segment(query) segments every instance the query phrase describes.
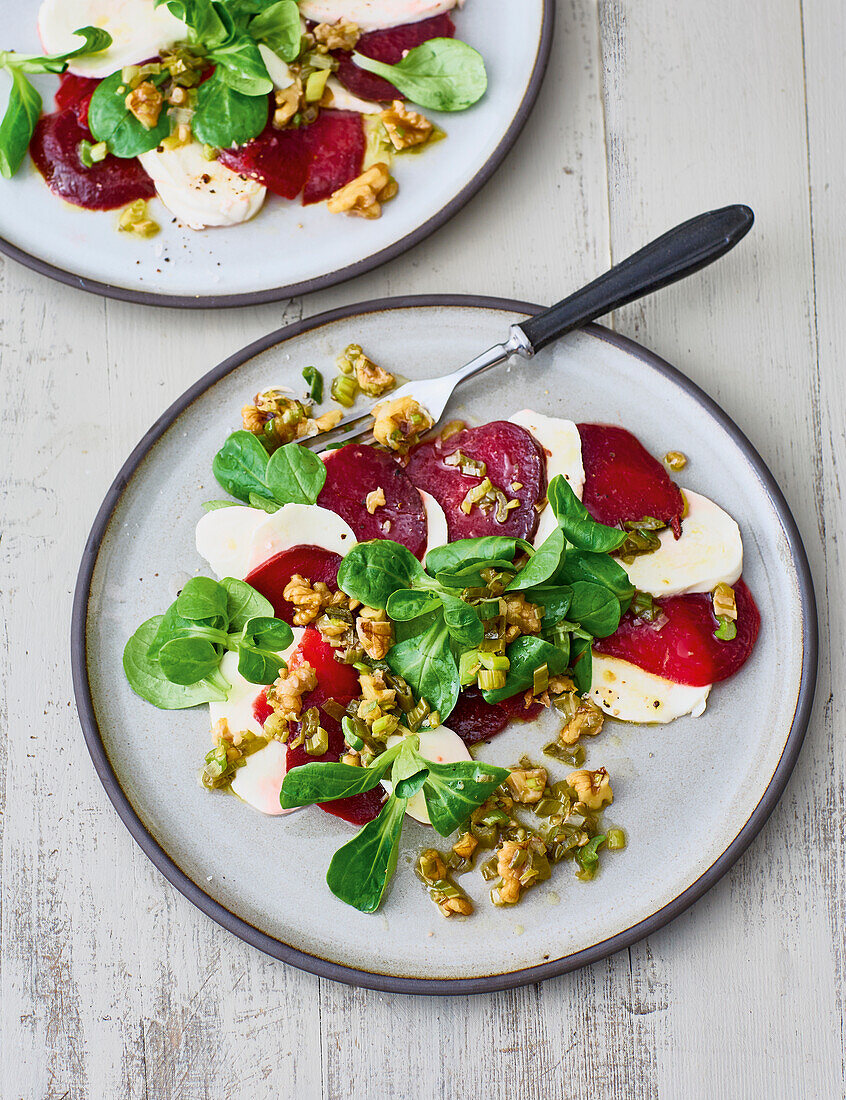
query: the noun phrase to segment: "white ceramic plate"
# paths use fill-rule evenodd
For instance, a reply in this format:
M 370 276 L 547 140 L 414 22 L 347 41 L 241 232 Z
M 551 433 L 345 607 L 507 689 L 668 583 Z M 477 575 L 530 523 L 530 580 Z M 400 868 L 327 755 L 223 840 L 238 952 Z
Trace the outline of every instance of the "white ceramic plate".
M 437 992 L 495 989 L 534 981 L 597 959 L 646 935 L 679 913 L 719 878 L 756 834 L 777 801 L 796 758 L 812 700 L 816 663 L 816 625 L 813 591 L 800 538 L 781 494 L 761 460 L 734 424 L 691 381 L 644 349 L 598 326 L 560 341 L 527 364 L 500 369 L 464 386 L 447 414 L 482 423 L 527 405 L 554 415 L 619 423 L 632 429 L 655 454 L 681 446 L 690 459 L 682 484 L 713 497 L 740 521 L 746 549 L 744 574 L 761 609 L 762 627 L 755 652 L 739 675 L 713 689 L 705 716 L 648 728 L 609 721 L 588 750 L 589 766 L 609 768 L 616 797 L 605 818 L 627 828 L 629 847 L 605 857 L 597 880 L 582 885 L 566 863 L 514 909 L 494 909 L 478 872 L 461 878 L 478 907 L 472 919 L 443 921 L 412 872 L 410 861 L 433 837 L 430 829 L 407 822 L 397 874 L 379 914 L 364 916 L 333 898 L 323 879 L 331 855 L 350 835 L 350 827 L 314 808 L 285 818 L 265 818 L 231 796 L 205 792 L 195 778 L 209 742 L 208 711 L 159 712 L 133 695 L 121 672 L 121 650 L 138 623 L 166 607 L 188 575 L 202 568 L 192 539 L 202 500 L 220 495 L 211 474 L 211 458 L 236 422 L 245 397 L 272 384 L 296 383 L 304 363 L 331 370 L 335 355 L 350 341 L 360 342 L 376 361 L 413 378 L 449 370 L 505 336 L 509 324 L 536 307 L 490 299 L 410 298 L 363 304 L 301 322 L 252 345 L 201 379 L 162 416 L 128 459 L 98 514 L 83 560 L 75 600 L 73 635 L 74 680 L 82 724 L 95 764 L 116 809 L 150 858 L 197 906 L 248 942 L 299 967 L 352 983 L 390 990 Z M 481 750 L 484 760 L 512 764 L 525 752 L 537 759 L 551 732 L 543 717 L 534 724 L 515 724 Z M 670 830 L 655 807 L 667 807 Z
M 449 135 L 420 157 L 398 158 L 394 168 L 401 194 L 384 208 L 383 216 L 376 221 L 330 214 L 322 203 L 308 208 L 270 195 L 258 217 L 241 226 L 197 232 L 172 224 L 171 216 L 156 199 L 150 209 L 163 228 L 158 237 L 144 242 L 117 230 L 117 212 L 91 212 L 70 206 L 51 194 L 28 157 L 13 181 L 0 180 L 0 249 L 26 265 L 69 284 L 107 296 L 162 305 L 190 307 L 231 306 L 272 301 L 312 291 L 350 278 L 397 256 L 439 227 L 473 196 L 501 163 L 525 122 L 539 90 L 552 39 L 555 0 L 470 0 L 456 16 L 457 35 L 482 51 L 489 72 L 489 89 L 482 101 L 467 111 L 448 115 L 427 112 Z M 4 13 L 4 40 L 21 50 L 40 51 L 35 25 L 37 2 L 27 0 Z M 50 111 L 57 78 L 38 78 L 46 109 Z

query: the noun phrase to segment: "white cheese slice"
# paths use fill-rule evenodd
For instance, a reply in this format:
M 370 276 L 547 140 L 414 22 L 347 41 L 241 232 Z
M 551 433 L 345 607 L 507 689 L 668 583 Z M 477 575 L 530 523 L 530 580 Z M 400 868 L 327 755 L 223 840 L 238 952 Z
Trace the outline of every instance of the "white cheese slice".
M 427 538 L 426 553 L 435 548 L 447 545 L 449 540 L 446 516 L 441 506 L 435 498 L 422 490 L 418 490 L 423 501 L 427 523 Z
M 689 509 L 682 521 L 682 535 L 677 540 L 670 528 L 659 532 L 661 547 L 651 553 L 639 556 L 630 564 L 621 563 L 636 587 L 657 597 L 671 596 L 685 593 L 710 592 L 721 582 L 733 585 L 741 575 L 743 563 L 743 548 L 739 527 L 732 517 L 710 499 L 688 490 L 683 490 Z
M 108 31 L 113 42 L 105 51 L 70 60 L 68 68 L 70 73 L 93 78 L 104 78 L 129 65 L 142 63 L 159 54 L 160 50 L 186 38 L 187 30 L 185 24 L 173 16 L 164 4 L 156 8 L 153 0 L 44 0 L 39 10 L 38 32 L 46 54 L 61 54 L 79 47 L 84 41 L 73 33 L 76 29 L 92 26 Z
M 585 479 L 580 435 L 574 422 L 566 419 L 547 416 L 528 409 L 512 414 L 509 421 L 523 427 L 531 433 L 544 451 L 547 459 L 547 481 L 560 474 L 567 480 L 577 497 L 581 500 Z M 548 503 L 541 514 L 538 527 L 533 542 L 538 547 L 556 527 L 556 519 Z M 503 487 L 507 494 L 509 487 Z
M 364 114 L 373 114 L 381 112 L 385 107 L 380 103 L 361 99 L 345 88 L 336 77 L 330 76 L 327 81 L 327 89 L 331 92 L 333 97 L 331 105 L 333 109 L 357 112 Z
M 593 652 L 592 663 L 592 682 L 589 694 L 605 713 L 624 721 L 639 723 L 666 723 L 687 714 L 697 718 L 704 712 L 711 685 L 700 687 L 678 684 L 641 669 L 627 661 Z
M 451 763 L 473 759 L 467 747 L 460 737 L 447 727 L 442 725 L 433 730 L 421 730 L 418 734 L 420 741 L 419 753 L 426 759 L 436 763 Z M 431 824 L 422 789 L 409 800 L 406 810 L 407 815 L 424 824 Z M 387 744 L 389 748 L 402 739 L 398 734 L 388 739 Z M 394 787 L 390 781 L 383 781 L 382 786 L 390 793 Z
M 283 809 L 279 802 L 280 791 L 286 774 L 286 747 L 274 739 L 263 748 L 248 756 L 244 764 L 237 769 L 230 785 L 232 791 L 244 801 L 264 814 L 276 816 L 286 815 L 295 812 L 299 807 L 291 809 Z
M 451 10 L 457 6 L 457 0 L 300 0 L 300 11 L 305 18 L 317 22 L 334 23 L 342 21 L 355 23 L 364 31 L 386 28 L 420 21 Z
M 158 196 L 167 208 L 190 229 L 231 226 L 243 223 L 255 216 L 262 207 L 267 189 L 259 183 L 235 172 L 218 160 L 208 161 L 203 154 L 203 146 L 196 140 L 174 149 L 155 149 L 139 155 L 138 159 L 152 179 Z
M 313 545 L 344 556 L 356 543 L 355 536 L 347 523 L 333 512 L 315 505 L 287 504 L 272 514 L 245 506 L 222 508 L 204 514 L 196 526 L 196 548 L 218 577 L 228 576 L 243 579 L 256 567 L 282 551 L 300 545 Z

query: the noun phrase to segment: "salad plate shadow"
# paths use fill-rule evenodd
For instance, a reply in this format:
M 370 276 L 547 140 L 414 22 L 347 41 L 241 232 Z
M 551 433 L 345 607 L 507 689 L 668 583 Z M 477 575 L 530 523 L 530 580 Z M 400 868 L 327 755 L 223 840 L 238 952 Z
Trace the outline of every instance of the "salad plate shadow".
M 610 721 L 588 747 L 588 767 L 606 766 L 614 781 L 614 800 L 605 822 L 625 827 L 629 846 L 605 860 L 595 881 L 580 883 L 567 863 L 512 908 L 496 908 L 487 901 L 488 885 L 475 873 L 460 880 L 477 907 L 471 918 L 443 920 L 411 869 L 417 853 L 436 842 L 431 830 L 410 820 L 404 830 L 398 870 L 378 914 L 350 909 L 328 891 L 324 873 L 334 851 L 352 835 L 349 825 L 311 808 L 286 818 L 262 816 L 231 796 L 203 790 L 196 776 L 209 742 L 206 710 L 157 712 L 132 693 L 120 668 L 123 647 L 140 620 L 158 612 L 202 565 L 192 538 L 202 502 L 217 495 L 210 462 L 253 393 L 273 385 L 297 385 L 304 364 L 330 370 L 338 353 L 353 340 L 383 365 L 412 379 L 445 373 L 502 337 L 509 324 L 538 309 L 528 303 L 462 296 L 382 299 L 333 311 L 274 332 L 222 363 L 194 385 L 165 412 L 129 456 L 101 506 L 86 547 L 75 592 L 72 643 L 74 685 L 83 731 L 100 779 L 122 820 L 157 868 L 202 911 L 251 945 L 305 970 L 366 988 L 415 993 L 484 992 L 534 982 L 597 960 L 655 931 L 689 906 L 723 875 L 760 830 L 784 789 L 802 742 L 813 698 L 817 638 L 814 596 L 801 538 L 773 477 L 738 427 L 684 375 L 640 346 L 597 325 L 563 339 L 527 364 L 504 367 L 461 388 L 446 415 L 481 424 L 530 405 L 547 415 L 627 426 L 655 455 L 682 448 L 690 461 L 682 484 L 710 496 L 739 521 L 745 545 L 744 574 L 760 607 L 762 625 L 755 652 L 740 673 L 711 694 L 705 714 L 658 726 Z M 492 765 L 514 765 L 524 753 L 537 760 L 559 724 L 546 713 L 533 723 L 513 723 L 477 754 Z M 554 780 L 569 769 L 548 761 Z

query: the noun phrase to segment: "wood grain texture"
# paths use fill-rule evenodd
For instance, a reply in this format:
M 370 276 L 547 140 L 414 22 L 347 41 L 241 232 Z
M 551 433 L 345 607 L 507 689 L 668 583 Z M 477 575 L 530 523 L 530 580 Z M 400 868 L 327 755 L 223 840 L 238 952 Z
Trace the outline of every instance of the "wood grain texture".
M 846 458 L 846 395 L 839 358 L 846 341 L 842 213 L 846 111 L 841 89 L 846 26 L 841 0 L 712 0 L 560 0 L 553 58 L 541 99 L 515 150 L 485 190 L 439 234 L 381 270 L 306 299 L 248 310 L 180 313 L 97 300 L 0 260 L 0 500 L 0 616 L 2 911 L 0 930 L 0 1095 L 5 1100 L 224 1100 L 388 1098 L 681 1098 L 842 1097 L 844 1093 L 844 810 L 844 514 L 840 496 Z M 823 661 L 815 715 L 793 780 L 764 833 L 723 881 L 682 918 L 638 946 L 570 976 L 513 992 L 470 998 L 410 998 L 355 990 L 294 971 L 251 950 L 200 915 L 157 874 L 121 826 L 93 773 L 76 721 L 66 652 L 72 587 L 84 538 L 113 473 L 149 424 L 200 373 L 250 340 L 301 315 L 381 294 L 453 290 L 552 301 L 680 219 L 734 200 L 750 202 L 758 214 L 754 234 L 717 267 L 620 313 L 615 325 L 664 355 L 708 390 L 742 426 L 778 477 L 806 539 L 820 599 Z

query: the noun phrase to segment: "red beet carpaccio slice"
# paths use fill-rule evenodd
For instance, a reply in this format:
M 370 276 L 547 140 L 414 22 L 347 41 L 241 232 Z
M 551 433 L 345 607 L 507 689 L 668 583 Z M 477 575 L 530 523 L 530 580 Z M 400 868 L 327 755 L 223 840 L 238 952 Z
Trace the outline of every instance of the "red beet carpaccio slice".
M 401 60 L 405 52 L 434 38 L 455 36 L 455 26 L 448 14 L 441 14 L 418 22 L 370 32 L 362 35 L 354 49 L 362 55 L 390 64 L 395 64 Z M 354 63 L 350 53 L 339 51 L 334 54 L 339 62 L 337 78 L 352 93 L 364 99 L 382 101 L 404 98 L 394 86 L 382 78 L 362 69 Z
M 322 201 L 361 173 L 366 143 L 361 117 L 358 113 L 324 110 L 310 126 L 299 129 L 275 130 L 270 122 L 259 136 L 239 148 L 221 151 L 220 160 L 229 168 L 261 183 L 283 198 L 294 199 L 303 191 L 303 204 L 307 205 Z
M 108 210 L 117 208 L 139 199 L 151 199 L 155 194 L 154 185 L 137 159 L 122 159 L 109 155 L 102 161 L 87 169 L 79 159 L 78 150 L 81 140 L 94 141 L 90 132 L 80 124 L 74 107 L 64 111 L 44 116 L 37 123 L 30 147 L 32 159 L 53 193 L 70 203 L 92 210 Z
M 649 517 L 657 518 L 672 528 L 678 538 L 684 504 L 681 493 L 660 463 L 649 454 L 633 434 L 620 427 L 598 424 L 578 424 L 585 472 L 585 482 L 582 500 L 591 515 L 600 522 L 612 526 Z
M 534 438 L 525 428 L 507 421 L 494 421 L 480 427 L 462 430 L 444 441 L 439 438 L 420 444 L 410 452 L 406 472 L 415 485 L 435 498 L 445 511 L 450 541 L 465 538 L 498 535 L 530 539 L 537 527 L 538 514 L 534 506 L 544 497 L 546 490 L 546 460 L 542 450 Z M 495 487 L 502 489 L 508 499 L 517 499 L 520 506 L 509 511 L 503 523 L 496 519 L 496 507 L 483 512 L 475 504 L 467 515 L 462 511 L 461 505 L 469 491 L 481 483 L 482 477 L 462 474 L 458 467 L 445 464 L 444 459 L 459 450 L 468 457 L 485 463 L 487 476 Z
M 360 693 L 358 675 L 354 669 L 335 660 L 335 650 L 324 641 L 316 629 L 307 627 L 299 646 L 290 659 L 289 668 L 295 668 L 304 663 L 309 664 L 316 672 L 318 683 L 316 689 L 303 697 L 303 711 L 314 706 L 319 707 L 330 698 L 345 706 Z M 377 817 L 385 798 L 385 791 L 380 787 L 353 797 L 320 804 L 322 809 L 355 825 L 362 825 Z M 326 754 L 318 757 L 309 755 L 303 746 L 287 748 L 287 770 L 312 762 L 337 762 L 345 747 L 341 725 L 322 709 L 320 715 L 321 725 L 328 734 L 329 748 Z M 296 737 L 296 731 L 292 731 L 292 738 Z
M 712 598 L 709 593 L 687 594 L 653 601 L 668 620 L 659 628 L 653 623 L 626 614 L 614 635 L 594 641 L 594 647 L 599 653 L 625 660 L 645 670 L 674 682 L 694 686 L 703 686 L 726 679 L 739 670 L 751 653 L 760 628 L 760 613 L 748 588 L 741 578 L 734 586 L 738 614 L 736 639 L 722 642 L 713 636 L 718 624 L 713 612 Z
M 470 746 L 483 741 L 489 740 L 504 729 L 509 722 L 515 719 L 528 720 L 535 718 L 543 708 L 536 700 L 526 707 L 523 693 L 497 704 L 490 704 L 485 701 L 478 688 L 472 687 L 460 693 L 455 707 L 446 720 L 446 725 L 462 739 L 466 745 Z
M 337 190 L 361 174 L 366 147 L 366 138 L 361 114 L 345 111 L 323 110 L 307 131 L 311 150 L 312 158 L 303 190 L 303 205 L 310 205 L 327 199 Z
M 327 473 L 326 481 L 317 502 L 319 506 L 334 512 L 347 522 L 360 542 L 380 538 L 393 540 L 405 546 L 421 560 L 427 543 L 427 520 L 421 495 L 403 469 L 386 453 L 368 445 L 350 444 L 324 456 Z M 368 494 L 381 488 L 386 502 L 369 514 L 365 503 Z
M 283 597 L 284 590 L 293 575 L 298 574 L 313 584 L 322 582 L 337 591 L 337 575 L 342 559 L 340 555 L 315 545 L 299 545 L 280 552 L 258 566 L 244 579 L 274 605 L 274 615 L 293 626 L 294 606 Z
M 264 131 L 253 140 L 238 148 L 220 151 L 219 158 L 227 167 L 265 185 L 268 189 L 286 199 L 295 199 L 305 184 L 312 158 L 311 149 L 306 129 L 275 130 L 269 122 Z
M 68 73 L 64 73 L 59 76 L 60 84 L 55 96 L 55 104 L 60 112 L 70 108 L 74 109 L 80 125 L 87 127 L 88 117 L 88 111 L 92 95 L 100 82 L 99 80 Z

